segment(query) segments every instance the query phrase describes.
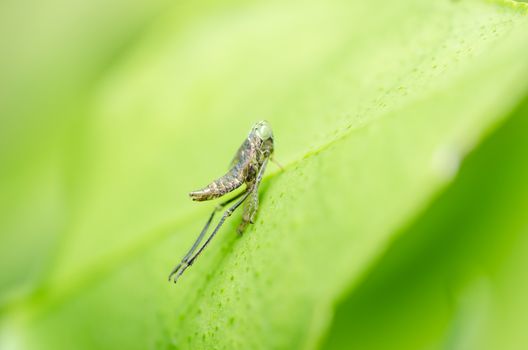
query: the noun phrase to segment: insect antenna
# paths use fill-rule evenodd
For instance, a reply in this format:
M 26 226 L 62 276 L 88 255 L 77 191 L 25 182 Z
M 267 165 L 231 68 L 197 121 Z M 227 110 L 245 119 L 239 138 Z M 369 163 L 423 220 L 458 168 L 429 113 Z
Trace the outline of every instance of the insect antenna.
M 282 171 L 284 171 L 284 167 L 275 159 L 272 157 L 270 157 L 271 162 L 272 162 Z

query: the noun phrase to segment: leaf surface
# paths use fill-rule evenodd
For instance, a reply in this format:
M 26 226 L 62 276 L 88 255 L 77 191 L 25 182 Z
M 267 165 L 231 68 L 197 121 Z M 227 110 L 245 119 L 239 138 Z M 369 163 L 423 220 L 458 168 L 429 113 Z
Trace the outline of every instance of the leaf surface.
M 409 222 L 418 217 L 438 194 L 448 187 L 465 157 L 508 116 L 527 91 L 528 59 L 526 6 L 509 3 L 408 1 L 388 2 L 376 7 L 366 3 L 277 1 L 247 4 L 233 4 L 184 22 L 175 20 L 178 8 L 168 11 L 89 91 L 79 108 L 86 114 L 80 127 L 70 128 L 77 136 L 64 139 L 66 161 L 61 163 L 66 182 L 66 223 L 47 273 L 33 293 L 5 305 L 5 337 L 35 348 L 108 348 L 273 349 L 314 348 L 332 319 L 333 305 L 354 286 Z M 185 195 L 221 174 L 254 121 L 268 119 L 275 130 L 277 160 L 286 165 L 284 172 L 270 171 L 261 191 L 261 206 L 257 222 L 240 239 L 233 233 L 240 215 L 235 215 L 175 287 L 166 282 L 167 273 L 191 244 L 213 204 L 192 204 Z

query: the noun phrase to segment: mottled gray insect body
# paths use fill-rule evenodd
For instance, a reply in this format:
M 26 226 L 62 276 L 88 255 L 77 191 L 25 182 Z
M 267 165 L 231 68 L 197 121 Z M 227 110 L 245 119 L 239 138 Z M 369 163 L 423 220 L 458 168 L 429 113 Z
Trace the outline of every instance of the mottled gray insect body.
M 203 188 L 189 193 L 190 197 L 196 201 L 204 201 L 220 197 L 235 190 L 245 184 L 245 190 L 215 208 L 195 242 L 183 259 L 173 270 L 169 276 L 169 281 L 175 274 L 174 283 L 181 276 L 208 244 L 228 217 L 245 201 L 242 221 L 237 229 L 240 234 L 244 231 L 248 224 L 253 223 L 258 209 L 258 188 L 262 179 L 267 163 L 271 159 L 274 149 L 274 143 L 272 129 L 267 121 L 259 121 L 251 130 L 248 136 L 239 148 L 232 161 L 231 166 L 227 173 Z M 233 206 L 226 210 L 214 230 L 202 246 L 195 252 L 205 235 L 211 223 L 216 212 L 220 210 L 237 199 Z
M 220 197 L 238 188 L 243 184 L 247 184 L 255 180 L 259 170 L 263 163 L 270 157 L 273 152 L 273 135 L 269 123 L 265 121 L 261 121 L 254 126 L 251 131 L 238 150 L 232 162 L 232 166 L 225 175 L 215 180 L 205 187 L 199 190 L 194 191 L 189 194 L 192 199 L 196 201 L 204 201 Z

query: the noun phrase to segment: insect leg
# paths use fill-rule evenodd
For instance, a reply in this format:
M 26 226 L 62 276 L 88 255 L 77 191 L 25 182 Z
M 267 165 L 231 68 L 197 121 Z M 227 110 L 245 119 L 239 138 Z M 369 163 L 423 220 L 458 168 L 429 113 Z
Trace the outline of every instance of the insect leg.
M 266 159 L 261 166 L 258 173 L 257 178 L 252 188 L 252 193 L 251 197 L 246 205 L 246 206 L 242 220 L 236 231 L 241 235 L 249 223 L 254 223 L 255 216 L 257 212 L 259 204 L 258 190 L 266 168 L 268 159 Z
M 240 193 L 226 201 L 216 206 L 196 240 L 185 256 L 183 258 L 179 264 L 175 266 L 175 267 L 171 272 L 168 278 L 169 282 L 172 276 L 184 265 L 187 264 L 189 259 L 199 245 L 208 229 L 216 213 L 232 202 L 236 200 L 246 193 L 247 189 L 246 191 Z
M 258 185 L 259 186 L 262 179 L 267 165 L 268 159 L 265 159 L 262 164 L 260 169 L 259 170 L 259 171 L 255 185 L 255 188 L 258 189 Z
M 242 220 L 237 228 L 237 234 L 242 235 L 245 229 L 250 222 L 252 217 L 253 217 L 258 205 L 258 193 L 254 189 L 251 194 L 244 204 L 244 209 L 242 217 Z
M 242 194 L 240 199 L 233 206 L 226 210 L 213 231 L 205 242 L 195 254 L 189 259 L 183 260 L 180 264 L 175 270 L 173 274 L 175 273 L 176 275 L 173 280 L 176 284 L 177 279 L 182 275 L 187 268 L 193 264 L 195 260 L 201 253 L 209 243 L 223 224 L 226 219 L 242 204 L 251 193 L 252 189 L 248 189 L 247 191 Z

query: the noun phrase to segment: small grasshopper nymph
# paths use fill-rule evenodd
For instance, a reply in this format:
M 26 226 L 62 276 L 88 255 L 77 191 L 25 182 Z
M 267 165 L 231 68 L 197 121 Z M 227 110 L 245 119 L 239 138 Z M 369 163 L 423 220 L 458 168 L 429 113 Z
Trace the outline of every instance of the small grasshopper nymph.
M 267 162 L 271 159 L 274 149 L 273 133 L 271 127 L 267 121 L 259 121 L 251 130 L 248 136 L 241 145 L 231 163 L 231 167 L 225 175 L 215 180 L 204 188 L 188 193 L 194 201 L 204 201 L 217 198 L 231 192 L 245 184 L 245 189 L 234 197 L 220 204 L 214 209 L 197 239 L 178 265 L 172 270 L 169 276 L 169 282 L 172 278 L 175 283 L 188 267 L 192 265 L 198 256 L 210 242 L 227 218 L 246 200 L 242 220 L 237 229 L 241 235 L 249 223 L 253 224 L 259 203 L 258 194 L 258 189 L 266 168 Z M 233 201 L 237 202 L 226 210 L 216 226 L 203 245 L 195 252 L 203 239 L 216 213 Z

